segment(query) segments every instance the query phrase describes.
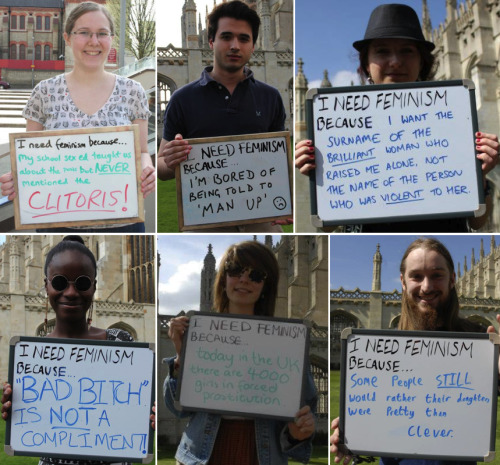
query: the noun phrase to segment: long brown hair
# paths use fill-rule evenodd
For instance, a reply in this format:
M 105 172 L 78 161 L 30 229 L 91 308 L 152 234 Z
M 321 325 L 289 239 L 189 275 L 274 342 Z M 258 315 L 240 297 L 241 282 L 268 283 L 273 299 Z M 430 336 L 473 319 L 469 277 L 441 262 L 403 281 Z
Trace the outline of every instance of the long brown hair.
M 403 280 L 405 279 L 406 265 L 406 260 L 409 254 L 417 249 L 421 249 L 434 251 L 439 254 L 445 259 L 450 276 L 454 275 L 454 263 L 450 253 L 446 247 L 439 241 L 433 238 L 418 238 L 409 245 L 404 254 L 400 266 L 400 272 Z M 443 316 L 443 330 L 452 331 L 477 331 L 478 327 L 474 323 L 459 317 L 459 302 L 455 285 L 450 289 L 449 296 L 449 304 Z M 412 311 L 408 301 L 407 292 L 403 290 L 401 317 L 399 323 L 398 328 L 402 330 L 418 330 L 422 328 L 416 327 L 415 319 L 415 315 Z
M 263 272 L 267 275 L 261 295 L 254 308 L 254 314 L 261 316 L 273 316 L 277 296 L 279 276 L 279 269 L 277 261 L 273 252 L 265 245 L 256 241 L 245 241 L 230 246 L 226 251 L 221 261 L 214 283 L 214 300 L 213 304 L 215 312 L 224 313 L 228 313 L 229 305 L 229 301 L 225 290 L 226 278 L 226 273 L 225 269 L 226 263 L 234 263 L 244 267 L 249 267 Z

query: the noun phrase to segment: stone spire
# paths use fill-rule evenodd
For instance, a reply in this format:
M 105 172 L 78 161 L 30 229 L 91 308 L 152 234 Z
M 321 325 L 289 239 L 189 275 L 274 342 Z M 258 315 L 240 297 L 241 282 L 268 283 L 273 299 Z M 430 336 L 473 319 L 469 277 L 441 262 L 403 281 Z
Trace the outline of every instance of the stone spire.
M 372 291 L 381 291 L 381 272 L 382 256 L 380 252 L 380 244 L 377 244 L 377 248 L 373 258 L 373 274 L 372 287 Z
M 483 259 L 484 257 L 484 249 L 483 240 L 481 237 L 480 244 L 480 259 Z
M 204 264 L 202 269 L 200 283 L 201 281 L 200 296 L 200 311 L 208 312 L 212 310 L 212 304 L 213 300 L 212 295 L 216 272 L 216 260 L 212 252 L 212 245 L 208 244 L 208 251 L 204 259 Z
M 306 95 L 308 88 L 308 81 L 304 74 L 303 69 L 304 62 L 300 57 L 297 63 L 298 69 L 295 81 L 295 136 L 298 140 L 305 139 L 307 136 L 305 103 L 306 99 Z
M 427 0 L 422 0 L 422 28 L 424 36 L 427 40 L 431 41 L 432 37 L 432 25 L 427 3 Z
M 496 247 L 495 238 L 494 234 L 493 236 L 492 234 L 490 241 L 490 253 L 493 253 Z
M 271 25 L 271 12 L 269 2 L 269 0 L 263 0 L 259 2 L 259 10 L 258 12 L 261 20 L 260 33 L 259 41 L 263 50 L 272 50 Z
M 323 75 L 323 79 L 320 86 L 321 88 L 332 87 L 332 85 L 330 81 L 329 80 L 328 74 L 328 70 L 325 69 Z
M 471 270 L 474 267 L 475 263 L 475 255 L 474 248 L 472 249 L 471 262 Z
M 265 235 L 265 242 L 264 240 L 265 245 L 271 249 L 272 251 L 273 245 L 273 236 L 271 235 Z
M 194 0 L 185 0 L 183 7 L 183 12 L 181 18 L 182 40 L 182 44 L 183 48 L 198 48 L 199 44 L 197 31 L 196 16 L 196 11 L 197 9 Z
M 20 256 L 20 237 L 16 236 L 11 236 L 10 239 L 9 256 L 10 270 L 9 291 L 12 293 L 21 293 L 21 270 L 20 265 L 21 261 Z

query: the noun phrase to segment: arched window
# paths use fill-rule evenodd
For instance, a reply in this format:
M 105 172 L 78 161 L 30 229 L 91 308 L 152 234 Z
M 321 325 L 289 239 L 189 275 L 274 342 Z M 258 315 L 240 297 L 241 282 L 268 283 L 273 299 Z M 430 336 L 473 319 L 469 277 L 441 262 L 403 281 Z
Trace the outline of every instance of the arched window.
M 22 15 L 20 16 L 19 17 L 19 29 L 21 30 L 25 30 L 25 17 L 26 16 Z
M 11 18 L 11 29 L 17 29 L 17 17 L 16 15 L 12 15 Z
M 25 60 L 26 58 L 26 46 L 24 44 L 20 44 L 19 49 L 19 59 L 21 60 Z
M 328 418 L 328 402 L 329 398 L 328 381 L 328 372 L 317 365 L 311 362 L 311 370 L 315 385 L 317 389 L 318 398 L 317 407 L 317 415 L 321 418 Z
M 45 24 L 45 30 L 50 30 L 50 18 L 51 20 L 50 16 L 45 16 L 44 20 Z
M 10 59 L 15 60 L 17 59 L 17 48 L 16 44 L 11 44 L 10 49 Z
M 36 45 L 35 48 L 35 60 L 41 60 L 41 45 Z
M 46 61 L 50 60 L 50 47 L 49 45 L 45 45 L 44 48 L 44 60 Z
M 332 369 L 340 369 L 340 355 L 341 345 L 340 340 L 341 332 L 346 328 L 351 327 L 355 328 L 359 327 L 358 320 L 357 318 L 343 310 L 333 310 L 330 315 L 330 365 Z
M 42 16 L 36 16 L 36 30 L 42 30 Z
M 163 116 L 172 93 L 177 89 L 176 85 L 171 79 L 166 77 L 159 74 L 158 77 L 158 95 L 157 110 L 159 113 L 157 116 L 158 120 L 158 124 L 163 123 Z

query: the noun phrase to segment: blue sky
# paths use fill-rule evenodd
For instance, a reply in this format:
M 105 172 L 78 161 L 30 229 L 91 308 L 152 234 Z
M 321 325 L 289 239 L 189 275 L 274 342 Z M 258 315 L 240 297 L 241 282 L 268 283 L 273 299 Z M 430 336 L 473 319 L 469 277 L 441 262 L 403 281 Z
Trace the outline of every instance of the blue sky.
M 330 289 L 336 289 L 342 286 L 346 289 L 354 289 L 358 287 L 362 290 L 371 290 L 373 257 L 376 251 L 376 246 L 379 242 L 382 256 L 382 291 L 401 290 L 399 275 L 400 261 L 407 247 L 412 241 L 421 236 L 415 235 L 337 235 L 330 235 Z M 479 259 L 480 243 L 483 238 L 485 254 L 489 254 L 491 235 L 470 235 L 439 235 L 431 236 L 440 240 L 449 249 L 455 263 L 455 271 L 458 261 L 463 274 L 464 257 L 467 256 L 467 266 L 470 270 L 472 249 L 474 248 L 476 263 Z M 500 236 L 496 236 L 496 246 L 500 246 Z
M 318 87 L 312 81 L 321 81 L 323 77 L 323 71 L 327 68 L 332 85 L 349 85 L 355 74 L 358 64 L 355 50 L 352 46 L 352 42 L 363 38 L 367 23 L 371 12 L 377 5 L 392 2 L 375 0 L 295 0 L 295 60 L 302 58 L 304 62 L 304 71 L 311 87 Z M 435 30 L 446 17 L 446 0 L 428 0 L 432 26 Z M 397 0 L 397 3 L 406 4 L 414 8 L 421 20 L 422 8 L 422 0 Z

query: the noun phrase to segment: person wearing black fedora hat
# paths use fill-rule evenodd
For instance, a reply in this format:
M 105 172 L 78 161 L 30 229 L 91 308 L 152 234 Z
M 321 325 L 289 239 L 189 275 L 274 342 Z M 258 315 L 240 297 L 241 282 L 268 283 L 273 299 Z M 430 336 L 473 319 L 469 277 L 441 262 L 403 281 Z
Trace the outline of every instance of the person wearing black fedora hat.
M 353 46 L 359 53 L 359 64 L 358 72 L 362 82 L 373 84 L 388 84 L 431 80 L 433 76 L 435 59 L 432 52 L 436 46 L 424 37 L 417 14 L 411 7 L 401 4 L 381 4 L 372 11 L 363 39 L 354 42 Z M 484 225 L 491 209 L 491 198 L 486 196 L 487 211 L 483 216 L 471 219 L 459 218 L 445 218 L 438 220 L 415 221 L 346 226 L 347 231 L 353 230 L 365 232 L 418 232 L 422 233 L 453 232 L 467 232 L 471 229 L 477 229 Z M 485 175 L 495 167 L 499 160 L 499 144 L 497 135 L 476 132 L 476 142 L 477 158 L 481 160 L 485 192 L 488 193 Z M 308 175 L 315 167 L 315 149 L 311 140 L 302 140 L 295 145 L 295 165 L 302 174 Z

